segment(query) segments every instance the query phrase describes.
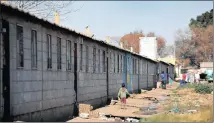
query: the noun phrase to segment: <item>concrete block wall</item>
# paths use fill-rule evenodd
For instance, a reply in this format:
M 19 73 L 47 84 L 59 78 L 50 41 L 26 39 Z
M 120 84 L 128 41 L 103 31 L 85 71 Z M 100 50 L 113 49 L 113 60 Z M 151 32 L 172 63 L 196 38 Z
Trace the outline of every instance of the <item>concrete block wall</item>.
M 140 77 L 139 78 L 140 80 L 139 81 L 140 89 L 147 89 L 147 81 L 148 83 L 147 76 L 148 76 L 147 73 L 147 68 L 148 70 L 147 65 L 147 61 L 145 59 L 141 59 L 140 63 L 141 65 Z
M 108 91 L 109 93 L 108 98 L 116 98 L 119 90 L 121 88 L 122 82 L 122 77 L 123 73 L 121 72 L 121 68 L 122 68 L 120 65 L 119 69 L 119 73 L 118 70 L 118 54 L 123 56 L 124 54 L 118 50 L 113 49 L 109 49 L 109 55 L 108 53 L 109 57 L 109 84 L 108 88 L 109 86 Z M 121 57 L 119 57 L 120 61 L 119 59 L 119 64 L 121 61 Z M 114 62 L 115 64 L 115 69 L 114 66 Z M 123 60 L 122 63 L 123 65 Z
M 148 86 L 149 88 L 153 88 L 155 86 L 156 80 L 156 73 L 157 75 L 156 70 L 156 64 L 152 63 L 153 62 L 148 62 Z
M 4 106 L 3 93 L 2 87 L 3 85 L 2 80 L 2 76 L 3 62 L 3 43 L 1 39 L 0 42 L 0 119 L 3 115 L 3 104 Z M 1 21 L 0 19 L 0 23 L 3 23 Z M 0 36 L 2 39 L 1 35 L 2 36 L 0 33 L 1 36 Z
M 107 83 L 106 72 L 104 72 L 104 66 L 107 63 L 103 64 L 103 52 L 104 50 L 106 55 L 107 54 L 105 49 L 104 47 L 89 40 L 85 39 L 84 41 L 83 39 L 83 44 L 88 46 L 88 51 L 89 59 L 88 59 L 86 59 L 86 48 L 83 48 L 83 67 L 82 71 L 78 72 L 78 103 L 85 103 L 90 104 L 95 107 L 94 108 L 98 107 L 102 104 L 106 104 L 107 98 Z M 93 48 L 96 48 L 96 70 L 94 73 L 93 68 Z M 88 71 L 86 71 L 86 64 L 86 60 L 88 60 Z M 106 62 L 106 57 L 105 60 Z
M 75 93 L 73 89 L 73 72 L 66 72 L 66 52 L 65 48 L 68 37 L 64 34 L 58 35 L 56 31 L 46 29 L 40 26 L 23 20 L 8 16 L 7 20 L 10 24 L 10 34 L 11 62 L 11 66 L 10 70 L 11 74 L 11 115 L 14 116 L 15 120 L 34 121 L 54 121 L 58 119 L 61 114 L 56 112 L 63 112 L 68 115 L 63 116 L 71 116 L 74 101 Z M 24 68 L 19 68 L 17 62 L 17 51 L 16 32 L 16 25 L 18 24 L 23 27 L 24 51 Z M 31 29 L 37 30 L 37 69 L 32 69 L 31 64 Z M 57 71 L 57 67 L 56 60 L 57 62 L 56 52 L 56 34 L 61 38 L 62 48 L 62 69 Z M 47 39 L 46 34 L 50 34 L 52 37 L 52 69 L 50 70 L 47 69 Z
M 73 115 L 74 104 L 76 96 L 77 96 L 77 103 L 87 103 L 91 104 L 95 107 L 98 107 L 106 102 L 107 102 L 107 88 L 108 90 L 108 98 L 116 97 L 119 89 L 122 83 L 123 72 L 121 71 L 122 67 L 120 66 L 118 72 L 118 53 L 120 56 L 126 55 L 123 51 L 107 46 L 84 37 L 83 43 L 76 34 L 70 33 L 69 34 L 60 32 L 52 29 L 52 27 L 47 28 L 37 24 L 31 23 L 16 17 L 3 15 L 10 23 L 10 38 L 11 60 L 10 64 L 11 78 L 11 115 L 14 116 L 15 120 L 32 121 L 56 121 L 60 118 L 65 119 Z M 138 60 L 136 68 L 138 72 L 132 75 L 133 89 L 134 91 L 140 88 L 147 89 L 147 82 L 153 80 L 148 77 L 147 69 L 147 59 L 142 59 L 142 69 L 141 73 L 138 69 L 140 65 L 138 66 L 140 57 L 134 57 Z M 24 37 L 24 68 L 18 68 L 17 63 L 17 55 L 16 28 L 17 23 L 18 24 L 23 27 Z M 31 29 L 37 30 L 37 49 L 38 53 L 37 58 L 37 68 L 32 70 L 31 63 Z M 74 57 L 74 53 L 72 51 L 72 66 L 70 71 L 67 71 L 66 66 L 66 40 L 72 41 L 72 48 L 74 52 L 74 43 L 77 43 L 77 57 Z M 52 69 L 47 69 L 47 34 L 51 34 L 52 44 Z M 62 59 L 61 70 L 57 70 L 57 37 L 61 38 L 62 50 L 61 55 Z M 107 49 L 109 53 L 105 52 L 108 59 L 108 73 L 103 72 L 104 65 L 102 64 L 102 51 Z M 74 59 L 77 58 L 77 95 L 74 90 Z M 93 71 L 93 48 L 96 47 L 96 72 Z M 80 67 L 80 53 L 79 49 L 81 44 L 83 45 L 83 63 Z M 85 59 L 86 53 L 86 45 L 89 47 L 89 60 Z M 86 71 L 86 63 L 88 66 L 88 71 Z M 107 84 L 107 74 L 108 76 L 108 87 Z M 98 49 L 100 50 L 100 54 L 98 53 Z M 140 86 L 138 87 L 138 81 Z M 119 64 L 121 62 L 120 58 Z

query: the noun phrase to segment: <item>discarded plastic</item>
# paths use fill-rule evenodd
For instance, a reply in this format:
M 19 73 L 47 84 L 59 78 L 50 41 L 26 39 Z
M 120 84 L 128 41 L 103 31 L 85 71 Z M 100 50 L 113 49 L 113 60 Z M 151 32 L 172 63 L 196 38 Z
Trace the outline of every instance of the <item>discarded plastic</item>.
M 79 117 L 84 119 L 88 119 L 89 114 L 85 113 L 80 113 Z
M 144 93 L 148 91 L 146 90 L 141 89 L 141 93 Z
M 180 110 L 176 107 L 177 108 L 173 108 L 172 110 L 169 111 L 171 112 L 178 113 L 179 111 Z
M 196 113 L 198 111 L 196 110 L 188 110 L 188 113 Z
M 126 120 L 129 122 L 139 122 L 139 120 L 132 118 L 127 118 Z

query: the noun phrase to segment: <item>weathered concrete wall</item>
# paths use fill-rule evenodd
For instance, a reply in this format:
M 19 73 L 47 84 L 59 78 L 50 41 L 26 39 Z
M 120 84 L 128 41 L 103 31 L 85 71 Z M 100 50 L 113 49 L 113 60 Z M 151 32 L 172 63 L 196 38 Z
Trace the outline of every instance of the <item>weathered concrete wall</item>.
M 121 67 L 119 67 L 119 72 L 118 69 L 118 55 L 123 55 L 123 53 L 118 50 L 113 49 L 109 49 L 109 84 L 108 88 L 109 86 L 108 91 L 109 93 L 108 98 L 113 98 L 117 97 L 118 92 L 121 87 L 122 83 L 122 74 Z M 119 64 L 121 61 L 122 60 L 119 60 Z M 123 64 L 123 61 L 122 62 Z
M 40 25 L 31 23 L 30 20 L 27 22 L 21 18 L 3 15 L 10 23 L 10 47 L 11 51 L 10 66 L 10 73 L 11 79 L 10 84 L 11 90 L 11 115 L 14 116 L 15 120 L 32 121 L 56 121 L 62 119 L 67 119 L 68 117 L 73 115 L 74 105 L 77 96 L 77 103 L 86 103 L 91 104 L 96 108 L 107 102 L 107 98 L 117 97 L 118 91 L 123 81 L 123 62 L 120 58 L 125 55 L 125 52 L 120 50 L 94 41 L 88 38 L 83 39 L 83 43 L 76 34 L 70 33 L 69 34 L 60 32 L 56 30 L 51 29 L 52 27 L 47 28 Z M 139 57 L 134 56 L 133 58 L 137 59 L 136 68 L 136 73 L 132 74 L 133 91 L 137 91 L 139 89 L 146 89 L 152 86 L 154 80 L 152 77 L 154 73 L 154 66 L 152 63 L 151 71 L 147 66 L 148 59 L 142 59 Z M 16 37 L 16 25 L 18 24 L 23 27 L 24 37 L 24 68 L 18 68 L 17 64 L 18 48 Z M 31 31 L 32 29 L 37 31 L 37 68 L 32 70 L 31 63 Z M 72 65 L 71 70 L 66 70 L 66 40 L 70 40 L 72 43 Z M 52 69 L 47 69 L 47 34 L 50 34 L 52 38 Z M 62 57 L 61 70 L 57 70 L 57 37 L 61 38 L 62 49 L 61 56 Z M 103 71 L 104 65 L 102 64 L 103 60 L 102 55 L 103 50 L 107 51 L 110 53 L 105 52 L 108 59 L 108 73 Z M 74 88 L 74 80 L 75 76 L 74 72 L 74 59 L 77 59 L 77 95 Z M 96 68 L 95 73 L 93 70 L 93 48 L 96 48 Z M 80 45 L 83 44 L 83 64 L 80 66 Z M 77 43 L 77 57 L 74 57 L 74 43 Z M 86 59 L 86 46 L 88 46 L 89 59 Z M 86 71 L 86 66 L 88 66 L 88 71 Z M 118 53 L 119 55 L 119 63 L 118 60 Z M 100 49 L 100 55 L 98 52 Z
M 0 119 L 3 115 L 3 107 L 4 103 L 3 99 L 3 95 L 2 84 L 3 86 L 2 80 L 2 76 L 3 62 L 3 43 L 1 39 L 2 39 L 2 36 L 0 32 L 0 39 L 1 37 L 0 42 Z M 0 23 L 3 23 L 1 21 L 0 19 Z
M 147 68 L 148 70 L 147 65 L 147 61 L 145 59 L 141 59 L 141 70 L 140 74 L 141 72 L 139 79 L 140 77 L 140 89 L 146 89 L 147 87 L 147 80 L 148 82 L 147 77 Z
M 66 72 L 66 51 L 65 53 L 66 40 L 65 35 L 60 35 L 55 33 L 56 31 L 46 29 L 38 25 L 8 16 L 7 19 L 10 24 L 10 32 L 11 64 L 11 69 L 10 67 L 11 75 L 11 112 L 14 117 L 15 115 L 15 120 L 34 121 L 39 121 L 43 119 L 43 121 L 55 121 L 62 116 L 61 112 L 63 112 L 63 118 L 72 115 L 72 111 L 74 100 L 75 94 L 73 90 L 73 72 Z M 16 23 L 23 27 L 24 51 L 24 67 L 19 69 L 17 62 L 17 48 L 18 46 L 16 40 Z M 31 64 L 31 29 L 37 30 L 37 68 L 32 70 Z M 62 40 L 62 69 L 57 71 L 56 43 L 56 35 L 58 35 Z M 47 71 L 47 50 L 46 41 L 47 39 L 46 34 L 50 34 L 52 37 L 52 69 Z
M 88 71 L 86 71 L 86 48 L 84 47 L 83 50 L 83 66 L 82 72 L 80 69 L 78 75 L 78 103 L 85 103 L 90 104 L 95 107 L 95 108 L 106 104 L 107 98 L 107 85 L 106 72 L 104 72 L 104 65 L 106 64 L 103 64 L 103 52 L 105 49 L 104 47 L 88 40 L 84 40 L 83 43 L 85 47 L 87 44 L 88 48 L 88 53 L 89 57 L 88 62 Z M 93 48 L 96 48 L 96 70 L 94 73 L 93 68 Z M 79 60 L 80 59 L 80 55 L 78 55 Z M 80 63 L 80 62 L 81 61 L 77 62 Z M 106 50 L 105 53 L 106 55 Z
M 156 78 L 156 73 L 157 75 L 156 70 L 156 64 L 152 63 L 153 62 L 148 62 L 148 87 L 151 88 L 155 87 L 156 81 L 157 81 Z

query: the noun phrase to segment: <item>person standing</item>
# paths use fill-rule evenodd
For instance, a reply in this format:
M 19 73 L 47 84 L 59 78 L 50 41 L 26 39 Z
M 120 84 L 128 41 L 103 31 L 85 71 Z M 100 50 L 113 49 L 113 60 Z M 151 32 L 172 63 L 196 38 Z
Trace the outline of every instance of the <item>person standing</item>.
M 125 109 L 126 101 L 127 96 L 131 96 L 130 95 L 125 86 L 125 83 L 122 83 L 122 87 L 120 89 L 118 93 L 118 98 L 121 102 L 121 108 L 124 109 Z
M 200 76 L 198 70 L 197 73 L 195 75 L 196 83 L 199 83 Z
M 186 75 L 187 74 L 183 73 L 182 78 L 182 84 L 184 85 L 186 81 Z
M 161 76 L 161 85 L 162 89 L 166 89 L 166 79 L 167 75 L 163 72 L 165 71 L 162 71 Z

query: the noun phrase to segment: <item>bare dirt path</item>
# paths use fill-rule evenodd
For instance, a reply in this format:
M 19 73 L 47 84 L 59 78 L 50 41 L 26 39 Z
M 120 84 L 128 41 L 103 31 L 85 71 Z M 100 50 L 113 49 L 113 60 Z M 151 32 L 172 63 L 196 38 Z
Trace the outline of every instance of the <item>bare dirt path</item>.
M 163 89 L 154 89 L 150 91 L 144 92 L 146 93 L 136 94 L 132 94 L 132 97 L 128 98 L 127 101 L 126 109 L 121 109 L 120 103 L 119 102 L 114 105 L 110 105 L 100 108 L 94 110 L 91 112 L 101 113 L 109 116 L 116 117 L 131 117 L 140 119 L 141 118 L 146 118 L 163 111 L 162 108 L 163 108 L 161 105 L 169 96 L 172 92 L 171 90 L 176 88 L 179 85 L 176 83 L 175 82 L 171 88 Z M 95 117 L 91 116 L 87 119 L 82 119 L 84 118 L 77 117 L 73 119 L 68 121 L 69 122 L 108 122 L 117 121 L 110 118 L 106 119 L 105 119 L 96 115 Z M 150 107 L 150 109 L 148 112 L 148 108 Z

